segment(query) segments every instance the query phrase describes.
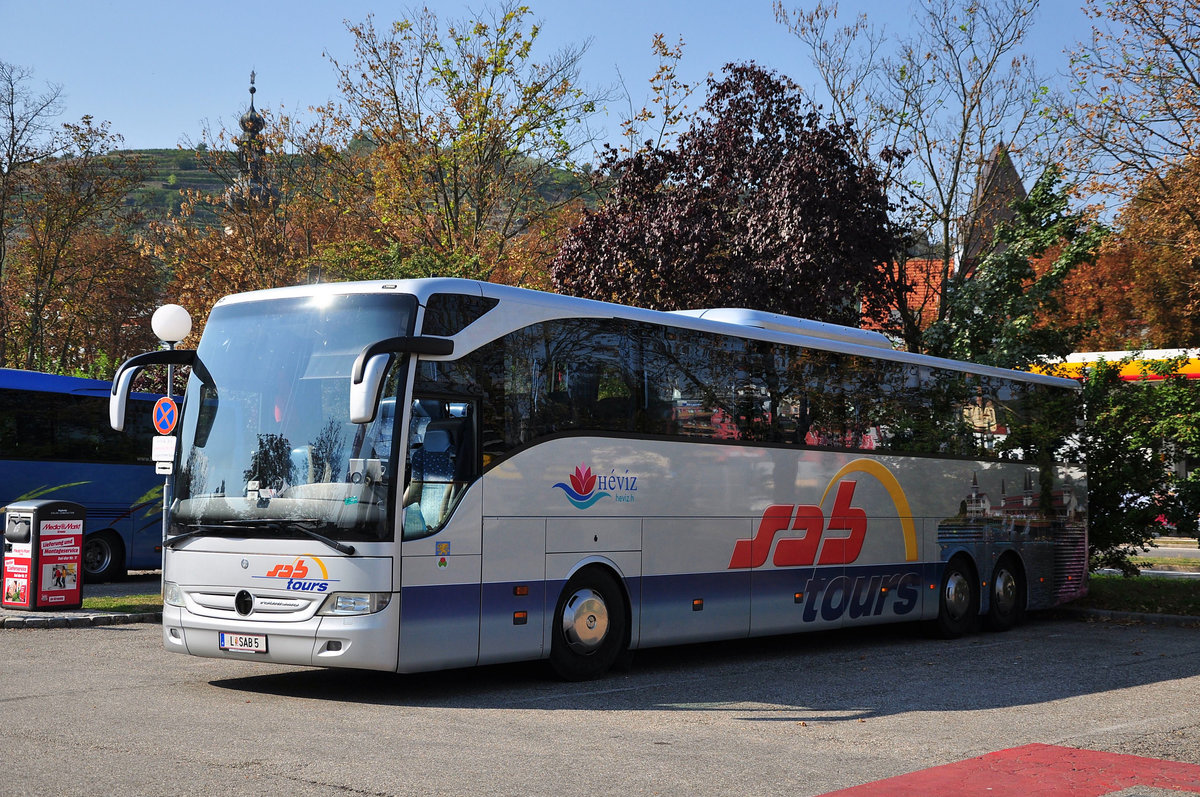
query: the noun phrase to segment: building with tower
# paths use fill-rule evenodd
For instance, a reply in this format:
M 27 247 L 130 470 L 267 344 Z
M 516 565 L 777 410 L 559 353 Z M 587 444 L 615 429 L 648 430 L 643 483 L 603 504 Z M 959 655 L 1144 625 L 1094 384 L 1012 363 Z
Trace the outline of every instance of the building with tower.
M 257 111 L 254 104 L 255 86 L 255 71 L 250 72 L 250 104 L 248 109 L 240 118 L 239 123 L 242 133 L 236 140 L 239 173 L 233 184 L 226 192 L 226 205 L 235 211 L 246 211 L 252 208 L 273 206 L 278 198 L 270 183 L 265 144 L 261 134 L 265 127 L 265 119 Z

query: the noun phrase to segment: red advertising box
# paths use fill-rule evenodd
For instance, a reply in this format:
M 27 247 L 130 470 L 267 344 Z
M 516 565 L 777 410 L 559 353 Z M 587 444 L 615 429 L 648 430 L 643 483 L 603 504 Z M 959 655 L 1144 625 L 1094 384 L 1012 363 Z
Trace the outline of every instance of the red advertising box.
M 82 604 L 82 559 L 85 511 L 81 505 L 62 501 L 41 500 L 9 504 L 6 514 L 2 604 L 5 608 L 46 609 L 62 609 L 79 608 Z

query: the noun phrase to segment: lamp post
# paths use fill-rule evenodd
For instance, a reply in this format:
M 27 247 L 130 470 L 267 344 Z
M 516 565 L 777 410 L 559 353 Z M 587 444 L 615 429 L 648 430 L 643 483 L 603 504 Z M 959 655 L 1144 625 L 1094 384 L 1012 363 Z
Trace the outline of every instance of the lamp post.
M 191 332 L 192 323 L 189 313 L 182 307 L 176 304 L 167 304 L 160 307 L 153 313 L 151 321 L 152 330 L 168 350 L 172 349 Z M 162 539 L 166 540 L 168 533 L 168 509 L 172 497 L 173 477 L 173 467 L 165 475 L 163 500 Z M 173 365 L 167 364 L 167 382 L 166 395 L 173 398 Z

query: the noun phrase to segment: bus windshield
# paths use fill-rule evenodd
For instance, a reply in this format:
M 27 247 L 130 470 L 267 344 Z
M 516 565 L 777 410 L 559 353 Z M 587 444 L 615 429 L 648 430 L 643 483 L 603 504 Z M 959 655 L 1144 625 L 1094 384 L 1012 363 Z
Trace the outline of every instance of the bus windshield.
M 394 465 L 392 439 L 396 390 L 403 384 L 404 358 L 396 358 L 385 382 L 383 407 L 372 424 L 352 424 L 349 420 L 349 388 L 352 365 L 365 344 L 411 332 L 415 301 L 408 295 L 349 294 L 314 297 L 273 299 L 216 306 L 210 317 L 196 353 L 212 378 L 211 385 L 192 374 L 180 428 L 180 465 L 171 512 L 172 535 L 281 536 L 317 536 L 335 540 L 388 540 L 393 533 L 388 510 Z

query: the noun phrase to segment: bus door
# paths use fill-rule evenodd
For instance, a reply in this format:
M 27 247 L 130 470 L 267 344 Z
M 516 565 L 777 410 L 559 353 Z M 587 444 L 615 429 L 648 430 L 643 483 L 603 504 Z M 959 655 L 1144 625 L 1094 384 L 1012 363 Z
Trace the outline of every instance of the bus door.
M 412 401 L 405 461 L 405 486 L 402 502 L 402 575 L 399 671 L 411 671 L 476 665 L 479 654 L 482 548 L 482 499 L 478 478 L 479 468 L 478 427 L 474 402 L 420 395 Z

